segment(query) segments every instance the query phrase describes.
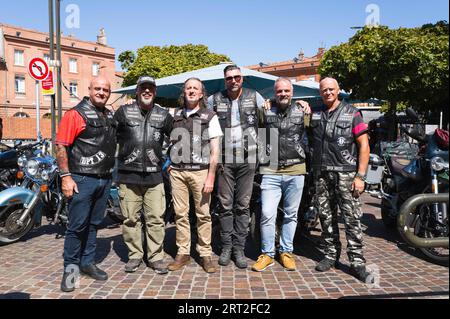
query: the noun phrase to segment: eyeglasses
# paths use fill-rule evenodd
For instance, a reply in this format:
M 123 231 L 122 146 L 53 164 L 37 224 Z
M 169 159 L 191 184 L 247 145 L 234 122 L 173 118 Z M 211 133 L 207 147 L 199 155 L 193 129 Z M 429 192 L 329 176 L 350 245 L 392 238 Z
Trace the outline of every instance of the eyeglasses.
M 234 76 L 230 76 L 225 78 L 226 81 L 229 82 L 233 81 L 234 80 L 236 82 L 240 82 L 242 78 L 242 76 L 240 75 L 236 75 Z

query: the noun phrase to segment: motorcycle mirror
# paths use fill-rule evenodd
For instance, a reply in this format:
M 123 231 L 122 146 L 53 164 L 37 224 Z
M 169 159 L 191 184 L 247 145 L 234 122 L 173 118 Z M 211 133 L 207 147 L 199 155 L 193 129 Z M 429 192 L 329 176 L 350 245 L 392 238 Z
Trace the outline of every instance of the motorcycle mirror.
M 14 147 L 16 148 L 20 146 L 21 144 L 22 146 L 22 141 L 20 140 L 15 140 L 14 143 Z
M 406 111 L 407 116 L 415 121 L 419 121 L 419 117 L 415 111 L 411 108 L 407 108 Z

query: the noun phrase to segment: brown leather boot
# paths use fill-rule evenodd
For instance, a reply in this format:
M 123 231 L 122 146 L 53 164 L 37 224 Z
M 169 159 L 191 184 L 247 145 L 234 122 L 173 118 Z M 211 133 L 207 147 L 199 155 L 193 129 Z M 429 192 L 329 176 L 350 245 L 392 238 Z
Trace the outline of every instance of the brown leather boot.
M 175 260 L 167 266 L 170 271 L 176 271 L 182 268 L 190 263 L 190 256 L 188 255 L 178 255 L 177 253 Z
M 202 266 L 205 271 L 205 272 L 210 273 L 215 273 L 216 271 L 216 269 L 212 261 L 212 258 L 210 257 L 202 257 Z

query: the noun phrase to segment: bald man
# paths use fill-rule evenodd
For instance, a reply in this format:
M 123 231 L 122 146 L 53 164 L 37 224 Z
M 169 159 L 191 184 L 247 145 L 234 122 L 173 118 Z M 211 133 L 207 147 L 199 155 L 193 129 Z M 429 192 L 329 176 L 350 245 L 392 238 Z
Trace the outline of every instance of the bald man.
M 116 140 L 116 126 L 113 121 L 113 114 L 105 107 L 111 92 L 109 79 L 102 77 L 97 77 L 91 81 L 89 88 L 89 97 L 85 97 L 79 104 L 65 114 L 60 124 L 56 141 L 57 149 L 57 159 L 62 185 L 62 191 L 68 201 L 69 217 L 65 238 L 64 249 L 64 272 L 61 284 L 61 291 L 66 292 L 74 291 L 78 283 L 80 272 L 85 274 L 96 280 L 104 281 L 108 278 L 107 274 L 95 265 L 95 259 L 97 228 L 103 219 L 106 208 L 111 182 L 112 173 L 115 162 Z
M 370 152 L 368 141 L 367 126 L 364 122 L 360 111 L 346 102 L 339 100 L 339 86 L 337 80 L 327 77 L 320 82 L 320 93 L 322 97 L 324 106 L 322 110 L 313 113 L 310 124 L 312 135 L 313 158 L 312 165 L 316 186 L 316 194 L 315 203 L 319 210 L 319 214 L 322 226 L 322 235 L 324 243 L 324 258 L 316 265 L 316 270 L 322 272 L 338 265 L 341 249 L 339 234 L 337 205 L 339 207 L 345 223 L 347 242 L 347 254 L 351 263 L 350 271 L 356 277 L 365 283 L 374 279 L 365 268 L 366 261 L 363 255 L 363 234 L 360 221 L 362 214 L 359 196 L 364 190 Z

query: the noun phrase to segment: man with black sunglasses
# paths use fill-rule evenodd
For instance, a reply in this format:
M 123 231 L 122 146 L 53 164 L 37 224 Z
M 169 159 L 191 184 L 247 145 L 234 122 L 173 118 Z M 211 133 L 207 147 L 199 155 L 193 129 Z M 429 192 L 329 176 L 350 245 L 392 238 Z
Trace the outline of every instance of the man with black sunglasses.
M 220 213 L 222 252 L 219 259 L 219 265 L 226 266 L 230 263 L 232 253 L 237 267 L 243 269 L 247 269 L 247 261 L 244 254 L 245 243 L 248 232 L 249 220 L 249 207 L 256 167 L 257 133 L 260 111 L 263 107 L 265 102 L 262 96 L 254 90 L 243 88 L 244 79 L 240 68 L 235 65 L 228 65 L 224 70 L 224 75 L 226 90 L 216 93 L 208 99 L 208 108 L 217 113 L 222 130 L 225 135 L 222 141 L 222 163 L 219 167 L 218 176 L 218 197 L 220 205 Z

